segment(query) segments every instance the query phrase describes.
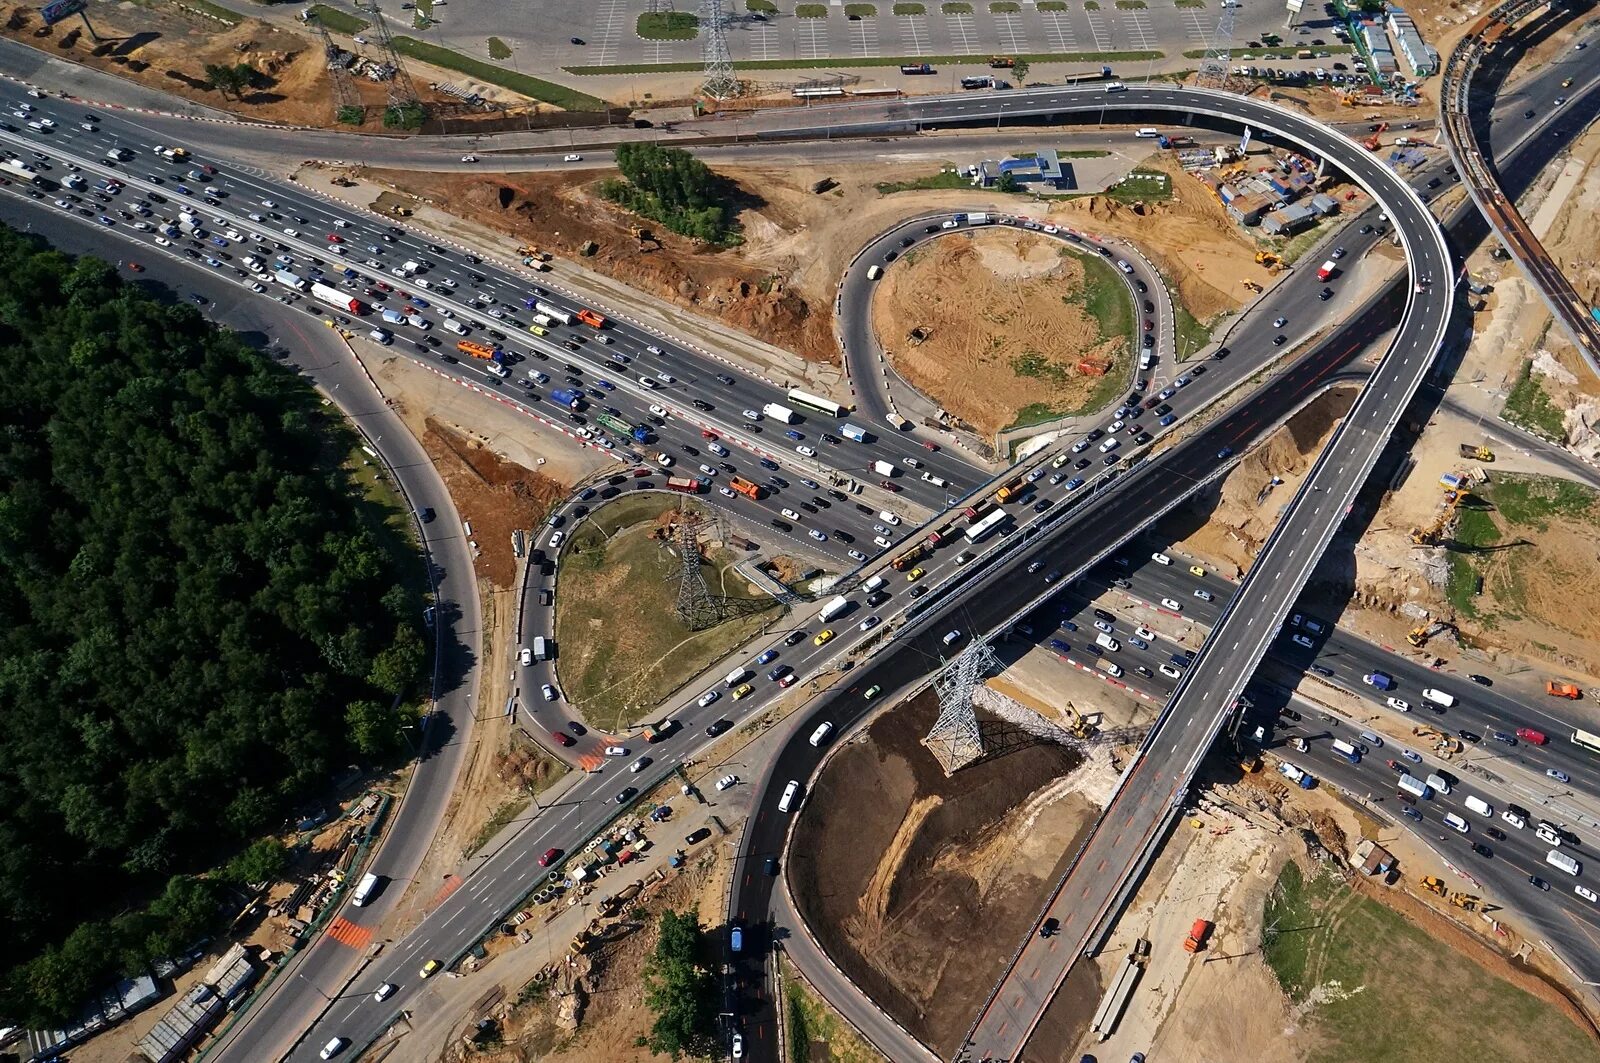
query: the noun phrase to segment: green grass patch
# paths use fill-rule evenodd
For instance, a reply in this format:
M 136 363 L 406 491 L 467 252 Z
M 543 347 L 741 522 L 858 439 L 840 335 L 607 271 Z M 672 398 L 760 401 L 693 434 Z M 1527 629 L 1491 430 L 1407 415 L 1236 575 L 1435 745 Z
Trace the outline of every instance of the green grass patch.
M 246 16 L 232 10 L 206 0 L 184 0 L 185 5 L 198 10 L 231 26 L 237 25 L 243 22 Z
M 488 54 L 491 60 L 502 61 L 511 58 L 513 53 L 511 47 L 499 37 L 489 37 L 487 43 Z
M 825 18 L 828 12 L 827 5 L 815 3 L 800 3 L 795 7 L 795 16 L 799 18 Z M 701 65 L 695 63 L 694 67 L 698 69 Z
M 1265 908 L 1263 952 L 1287 994 L 1298 1004 L 1308 1004 L 1303 1020 L 1312 1035 L 1307 1063 L 1400 1063 L 1418 1059 L 1551 1060 L 1592 1058 L 1594 1046 L 1575 1025 L 1551 1005 L 1494 976 L 1379 902 L 1357 895 L 1330 873 L 1306 881 L 1293 863 L 1283 870 Z M 1419 992 L 1416 980 L 1418 971 L 1448 971 L 1449 993 Z M 1493 1022 L 1462 1022 L 1461 1016 L 1494 1016 Z M 1418 1052 L 1422 1030 L 1426 1032 L 1426 1051 Z
M 1053 12 L 1064 12 L 1068 10 L 1069 6 L 1066 0 L 1039 0 L 1037 7 L 1040 11 Z
M 779 13 L 777 6 L 770 0 L 745 0 L 745 7 L 748 12 L 771 16 Z
M 1234 48 L 1229 53 L 1230 58 L 1252 57 L 1256 59 L 1293 59 L 1299 49 L 1292 47 L 1282 48 Z M 1351 54 L 1352 48 L 1348 45 L 1319 46 L 1318 51 L 1326 51 L 1335 56 Z M 1208 52 L 1204 49 L 1190 49 L 1181 54 L 1186 58 L 1203 59 Z
M 1597 495 L 1594 490 L 1586 486 L 1558 478 L 1519 474 L 1499 473 L 1478 492 L 1487 498 L 1506 522 L 1516 526 L 1547 530 L 1552 517 L 1589 522 L 1595 522 Z
M 392 39 L 396 50 L 408 57 L 491 83 L 540 101 L 571 111 L 596 111 L 605 109 L 604 101 L 571 88 L 502 68 L 483 60 L 406 36 L 397 36 Z
M 1145 0 L 1116 0 L 1116 7 L 1120 10 L 1145 10 L 1148 6 Z
M 688 12 L 669 11 L 640 13 L 636 22 L 636 33 L 640 38 L 648 40 L 693 40 L 698 34 L 698 19 L 696 15 Z
M 1101 196 L 1128 204 L 1164 201 L 1172 197 L 1171 178 L 1163 172 L 1135 169 L 1120 181 L 1099 193 L 1074 193 L 1050 198 L 1075 199 L 1091 196 Z
M 309 9 L 310 15 L 332 32 L 349 35 L 361 33 L 370 28 L 371 23 L 345 11 L 321 4 L 316 4 Z
M 1175 336 L 1180 361 L 1185 360 L 1204 348 L 1212 341 L 1212 323 L 1201 322 L 1190 313 L 1174 293 L 1171 300 L 1174 314 Z
M 994 14 L 1014 14 L 1019 13 L 1021 9 L 1021 5 L 1013 0 L 995 0 L 989 4 L 989 11 Z
M 975 60 L 973 55 L 839 57 L 815 59 L 783 59 L 744 61 L 734 63 L 735 69 L 743 71 L 896 67 L 904 64 L 919 63 L 970 65 Z M 1153 51 L 1134 51 L 1069 53 L 1037 53 L 1013 56 L 1018 61 L 1025 60 L 1034 65 L 1045 63 L 1108 63 L 1159 60 L 1165 57 L 1165 52 Z M 565 72 L 579 76 L 645 73 L 680 73 L 704 70 L 704 63 L 684 62 L 657 64 L 617 64 L 562 67 Z M 821 13 L 815 16 L 801 15 L 799 6 L 795 13 L 800 17 L 824 17 L 827 9 L 821 5 L 803 5 L 817 8 Z M 945 7 L 956 6 L 970 10 L 971 4 L 946 4 Z
M 657 515 L 676 504 L 660 497 L 638 496 L 609 504 L 574 529 L 561 561 L 561 589 L 556 598 L 555 634 L 559 651 L 557 667 L 565 697 L 592 725 L 616 730 L 646 719 L 672 690 L 758 632 L 778 606 L 759 596 L 748 614 L 703 631 L 690 631 L 678 618 L 674 609 L 678 587 L 676 559 L 650 534 Z M 745 581 L 725 566 L 731 559 L 714 553 L 705 559 L 704 574 L 711 592 L 741 599 L 748 595 Z
M 851 3 L 844 6 L 844 11 L 847 17 L 852 16 L 859 18 L 876 18 L 877 14 L 876 5 L 868 3 Z
M 1083 287 L 1071 295 L 1063 297 L 1064 301 L 1078 304 L 1097 322 L 1101 339 L 1117 337 L 1131 338 L 1134 326 L 1134 306 L 1128 290 L 1116 268 L 1098 256 L 1076 254 L 1086 273 Z
M 1510 423 L 1553 441 L 1563 441 L 1564 434 L 1563 414 L 1545 390 L 1541 379 L 1533 376 L 1531 359 L 1523 362 L 1517 379 L 1506 399 L 1500 415 Z
M 463 856 L 467 857 L 479 851 L 500 832 L 525 811 L 532 802 L 532 797 L 519 797 L 507 801 L 500 805 L 484 823 L 473 838 L 464 849 Z
M 1101 149 L 1057 149 L 1058 158 L 1084 159 L 1091 158 L 1100 158 L 1109 156 L 1112 152 Z
M 1101 10 L 1101 4 L 1095 0 L 1086 0 L 1084 7 L 1085 11 L 1093 11 L 1097 12 Z
M 941 11 L 946 14 L 973 14 L 973 7 L 971 3 L 961 2 L 945 2 L 941 4 Z
M 971 188 L 971 180 L 954 169 L 945 169 L 938 173 L 896 182 L 880 182 L 874 185 L 879 194 L 885 196 L 904 191 L 939 189 L 964 189 Z
M 1175 0 L 1175 7 L 1181 9 L 1202 9 L 1206 6 L 1204 0 Z
M 878 1063 L 883 1057 L 864 1042 L 851 1026 L 842 1020 L 834 1010 L 797 978 L 786 978 L 783 983 L 788 1052 L 787 1063 L 811 1063 L 825 1059 L 831 1063 Z M 813 1055 L 813 1045 L 825 1046 L 825 1052 Z
M 1318 222 L 1306 230 L 1287 239 L 1277 253 L 1282 261 L 1288 266 L 1296 263 L 1321 242 L 1322 234 L 1322 223 Z
M 893 6 L 893 14 L 897 16 L 921 16 L 926 14 L 926 8 L 924 4 L 920 3 L 895 3 Z

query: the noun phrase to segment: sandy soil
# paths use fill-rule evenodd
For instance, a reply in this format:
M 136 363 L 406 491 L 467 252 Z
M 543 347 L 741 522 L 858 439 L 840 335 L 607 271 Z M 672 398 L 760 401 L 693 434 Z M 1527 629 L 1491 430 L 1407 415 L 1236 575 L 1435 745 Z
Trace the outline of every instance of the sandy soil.
M 878 717 L 865 739 L 836 754 L 817 781 L 797 826 L 790 867 L 798 905 L 827 953 L 910 1031 L 948 1056 L 954 1052 L 970 1018 L 971 1000 L 980 999 L 1029 923 L 1092 812 L 1090 804 L 1065 784 L 1079 757 L 1062 747 L 1030 743 L 947 778 L 920 743 L 936 716 L 936 701 L 926 695 Z
M 1018 229 L 973 230 L 967 239 L 944 239 L 910 252 L 880 279 L 871 304 L 878 344 L 890 353 L 894 366 L 913 386 L 987 437 L 1013 422 L 1021 408 L 1040 403 L 1062 410 L 1077 408 L 1090 397 L 1104 373 L 1088 376 L 1079 366 L 1081 360 L 1115 373 L 1130 351 L 1126 331 L 1118 336 L 1101 335 L 1100 324 L 1074 297 L 1084 284 L 1084 265 L 1053 239 Z M 917 327 L 929 332 L 926 341 L 913 346 L 906 338 Z

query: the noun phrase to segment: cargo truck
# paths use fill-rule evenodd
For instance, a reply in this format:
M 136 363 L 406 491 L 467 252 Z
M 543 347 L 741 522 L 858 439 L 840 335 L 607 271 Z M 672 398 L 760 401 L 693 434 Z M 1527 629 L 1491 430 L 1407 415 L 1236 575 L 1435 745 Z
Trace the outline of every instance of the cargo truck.
M 531 641 L 532 658 L 536 661 L 542 661 L 552 658 L 552 640 L 542 636 L 535 636 Z
M 872 467 L 875 472 L 887 478 L 892 478 L 897 475 L 899 471 L 898 467 L 887 461 L 881 460 L 875 460 Z
M 699 479 L 688 477 L 670 477 L 666 482 L 666 488 L 670 490 L 693 494 L 699 494 L 703 488 L 703 484 Z
M 1338 268 L 1334 260 L 1330 259 L 1323 262 L 1317 271 L 1317 276 L 1320 281 L 1326 281 L 1332 278 L 1337 272 Z
M 843 436 L 857 442 L 864 443 L 868 442 L 867 434 L 863 428 L 847 423 L 842 425 L 840 431 Z
M 890 413 L 886 415 L 886 420 L 891 426 L 897 430 L 904 430 L 910 423 L 906 418 L 896 413 Z
M 297 291 L 304 291 L 307 286 L 306 282 L 291 271 L 285 270 L 276 270 L 274 274 L 274 280 L 281 285 L 285 286 Z
M 1363 682 L 1382 691 L 1393 690 L 1394 684 L 1393 678 L 1379 670 L 1363 675 Z
M 946 523 L 928 534 L 924 541 L 931 548 L 935 548 L 955 535 L 955 523 Z
M 995 496 L 996 503 L 1004 503 L 1023 493 L 1027 486 L 1027 480 L 1022 477 L 1017 477 L 1000 487 Z
M 841 594 L 827 602 L 819 612 L 818 619 L 824 623 L 830 621 L 846 612 L 850 605 L 850 600 Z
M 456 347 L 459 352 L 473 358 L 497 361 L 503 361 L 504 356 L 491 345 L 465 340 L 457 342 Z
M 313 297 L 327 304 L 347 311 L 352 314 L 362 314 L 365 308 L 361 302 L 338 289 L 320 283 L 316 283 L 311 286 L 311 293 Z
M 651 432 L 647 427 L 633 425 L 607 413 L 600 413 L 595 416 L 596 422 L 619 433 L 629 437 L 641 443 L 650 441 Z
M 776 403 L 767 403 L 763 408 L 762 412 L 766 416 L 785 424 L 794 424 L 799 420 L 798 416 L 792 409 Z
M 1431 788 L 1424 782 L 1415 778 L 1407 773 L 1403 773 L 1398 780 L 1398 790 L 1424 800 L 1431 798 L 1432 794 Z
M 540 301 L 534 301 L 532 309 L 554 321 L 562 325 L 571 326 L 573 319 L 573 314 Z
M 385 308 L 382 312 L 382 318 L 386 323 L 398 325 L 403 325 L 407 323 L 408 319 L 404 314 L 394 310 Z
M 897 571 L 904 571 L 929 555 L 930 551 L 925 543 L 919 543 L 893 559 L 890 566 Z
M 1316 783 L 1315 777 L 1292 763 L 1285 762 L 1278 765 L 1278 772 L 1291 781 L 1296 783 L 1303 789 L 1312 789 Z
M 904 75 L 931 75 L 935 73 L 934 67 L 928 63 L 922 63 L 918 64 L 902 64 L 899 71 Z
M 1196 953 L 1202 950 L 1213 928 L 1212 921 L 1201 918 L 1194 921 L 1183 945 L 1185 951 L 1189 953 Z
M 581 393 L 573 389 L 555 389 L 550 394 L 551 401 L 572 410 L 579 410 L 584 407 L 585 401 Z
M 765 490 L 763 486 L 739 476 L 733 476 L 730 481 L 731 489 L 744 496 L 753 500 L 759 500 L 765 496 Z
M 576 314 L 577 320 L 597 330 L 605 327 L 607 320 L 604 316 L 588 308 L 582 308 Z
M 1334 753 L 1352 764 L 1360 764 L 1362 752 L 1352 744 L 1341 739 L 1333 739 L 1332 746 Z

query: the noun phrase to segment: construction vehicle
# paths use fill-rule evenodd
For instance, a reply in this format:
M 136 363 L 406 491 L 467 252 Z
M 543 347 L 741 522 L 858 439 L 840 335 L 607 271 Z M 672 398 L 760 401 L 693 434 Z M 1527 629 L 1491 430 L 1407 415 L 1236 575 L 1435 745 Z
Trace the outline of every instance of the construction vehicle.
M 1461 457 L 1468 458 L 1484 462 L 1493 462 L 1495 458 L 1494 453 L 1485 445 L 1476 445 L 1461 443 L 1459 447 L 1459 453 Z
M 653 244 L 658 250 L 663 246 L 658 238 L 654 236 L 652 231 L 633 224 L 630 228 L 630 234 L 641 248 L 646 244 Z
M 1421 887 L 1426 891 L 1442 897 L 1446 896 L 1447 890 L 1443 882 L 1438 876 L 1421 876 L 1420 883 Z
M 1183 945 L 1185 951 L 1192 954 L 1202 950 L 1213 928 L 1213 922 L 1202 918 L 1195 920 Z
M 1468 894 L 1462 891 L 1452 891 L 1449 896 L 1449 904 L 1467 911 L 1477 911 L 1481 898 L 1476 895 Z
M 1409 631 L 1406 637 L 1409 644 L 1414 647 L 1421 648 L 1433 637 L 1447 630 L 1453 632 L 1457 630 L 1455 624 L 1445 621 L 1432 621 L 1427 623 L 1421 624 Z
M 1081 740 L 1087 740 L 1093 737 L 1097 731 L 1097 727 L 1070 703 L 1063 709 L 1067 720 L 1067 728 L 1074 738 Z
M 1426 528 L 1413 529 L 1411 536 L 1413 544 L 1419 546 L 1433 546 L 1438 544 L 1446 528 L 1452 520 L 1456 509 L 1466 492 L 1452 490 L 1446 492 L 1445 503 L 1433 520 Z
M 1389 124 L 1386 122 L 1382 122 L 1374 129 L 1369 137 L 1362 141 L 1363 146 L 1370 151 L 1377 151 L 1379 148 L 1379 138 L 1388 128 Z
M 1255 262 L 1266 267 L 1272 273 L 1280 272 L 1283 267 L 1280 257 L 1275 253 L 1268 251 L 1257 251 L 1254 257 Z
M 552 257 L 550 253 L 542 250 L 535 245 L 522 245 L 517 248 L 517 253 L 522 256 L 534 258 L 543 261 L 549 261 Z
M 1262 285 L 1253 281 L 1246 280 L 1242 282 L 1243 286 L 1253 293 L 1260 294 L 1264 290 Z
M 1567 681 L 1547 680 L 1545 687 L 1548 695 L 1577 700 L 1581 698 L 1582 694 L 1581 689 L 1576 685 Z
M 1015 64 L 1014 58 L 1007 56 L 992 56 L 988 61 L 988 66 L 995 69 L 1006 68 L 1012 68 Z

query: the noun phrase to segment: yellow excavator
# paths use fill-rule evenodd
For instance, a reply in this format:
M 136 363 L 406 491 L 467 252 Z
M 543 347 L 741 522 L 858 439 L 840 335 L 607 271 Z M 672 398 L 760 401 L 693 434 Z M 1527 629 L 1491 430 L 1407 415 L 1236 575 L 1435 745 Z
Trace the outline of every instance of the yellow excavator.
M 1097 726 L 1075 708 L 1072 704 L 1068 703 L 1063 710 L 1067 721 L 1067 728 L 1074 738 L 1081 740 L 1087 740 L 1093 737 L 1098 731 Z
M 1445 496 L 1445 505 L 1426 528 L 1412 529 L 1411 538 L 1414 545 L 1423 546 L 1433 546 L 1438 544 L 1445 529 L 1453 518 L 1456 510 L 1466 493 L 1461 491 L 1446 491 Z
M 1446 895 L 1447 890 L 1443 882 L 1438 876 L 1421 876 L 1420 883 L 1421 887 L 1426 891 L 1442 897 Z
M 1254 257 L 1256 263 L 1264 266 L 1274 275 L 1282 270 L 1282 262 L 1278 255 L 1269 251 L 1257 251 Z
M 1416 648 L 1422 648 L 1433 637 L 1447 631 L 1457 631 L 1456 627 L 1453 623 L 1445 621 L 1431 621 L 1417 626 L 1410 631 L 1406 637 L 1409 644 Z

